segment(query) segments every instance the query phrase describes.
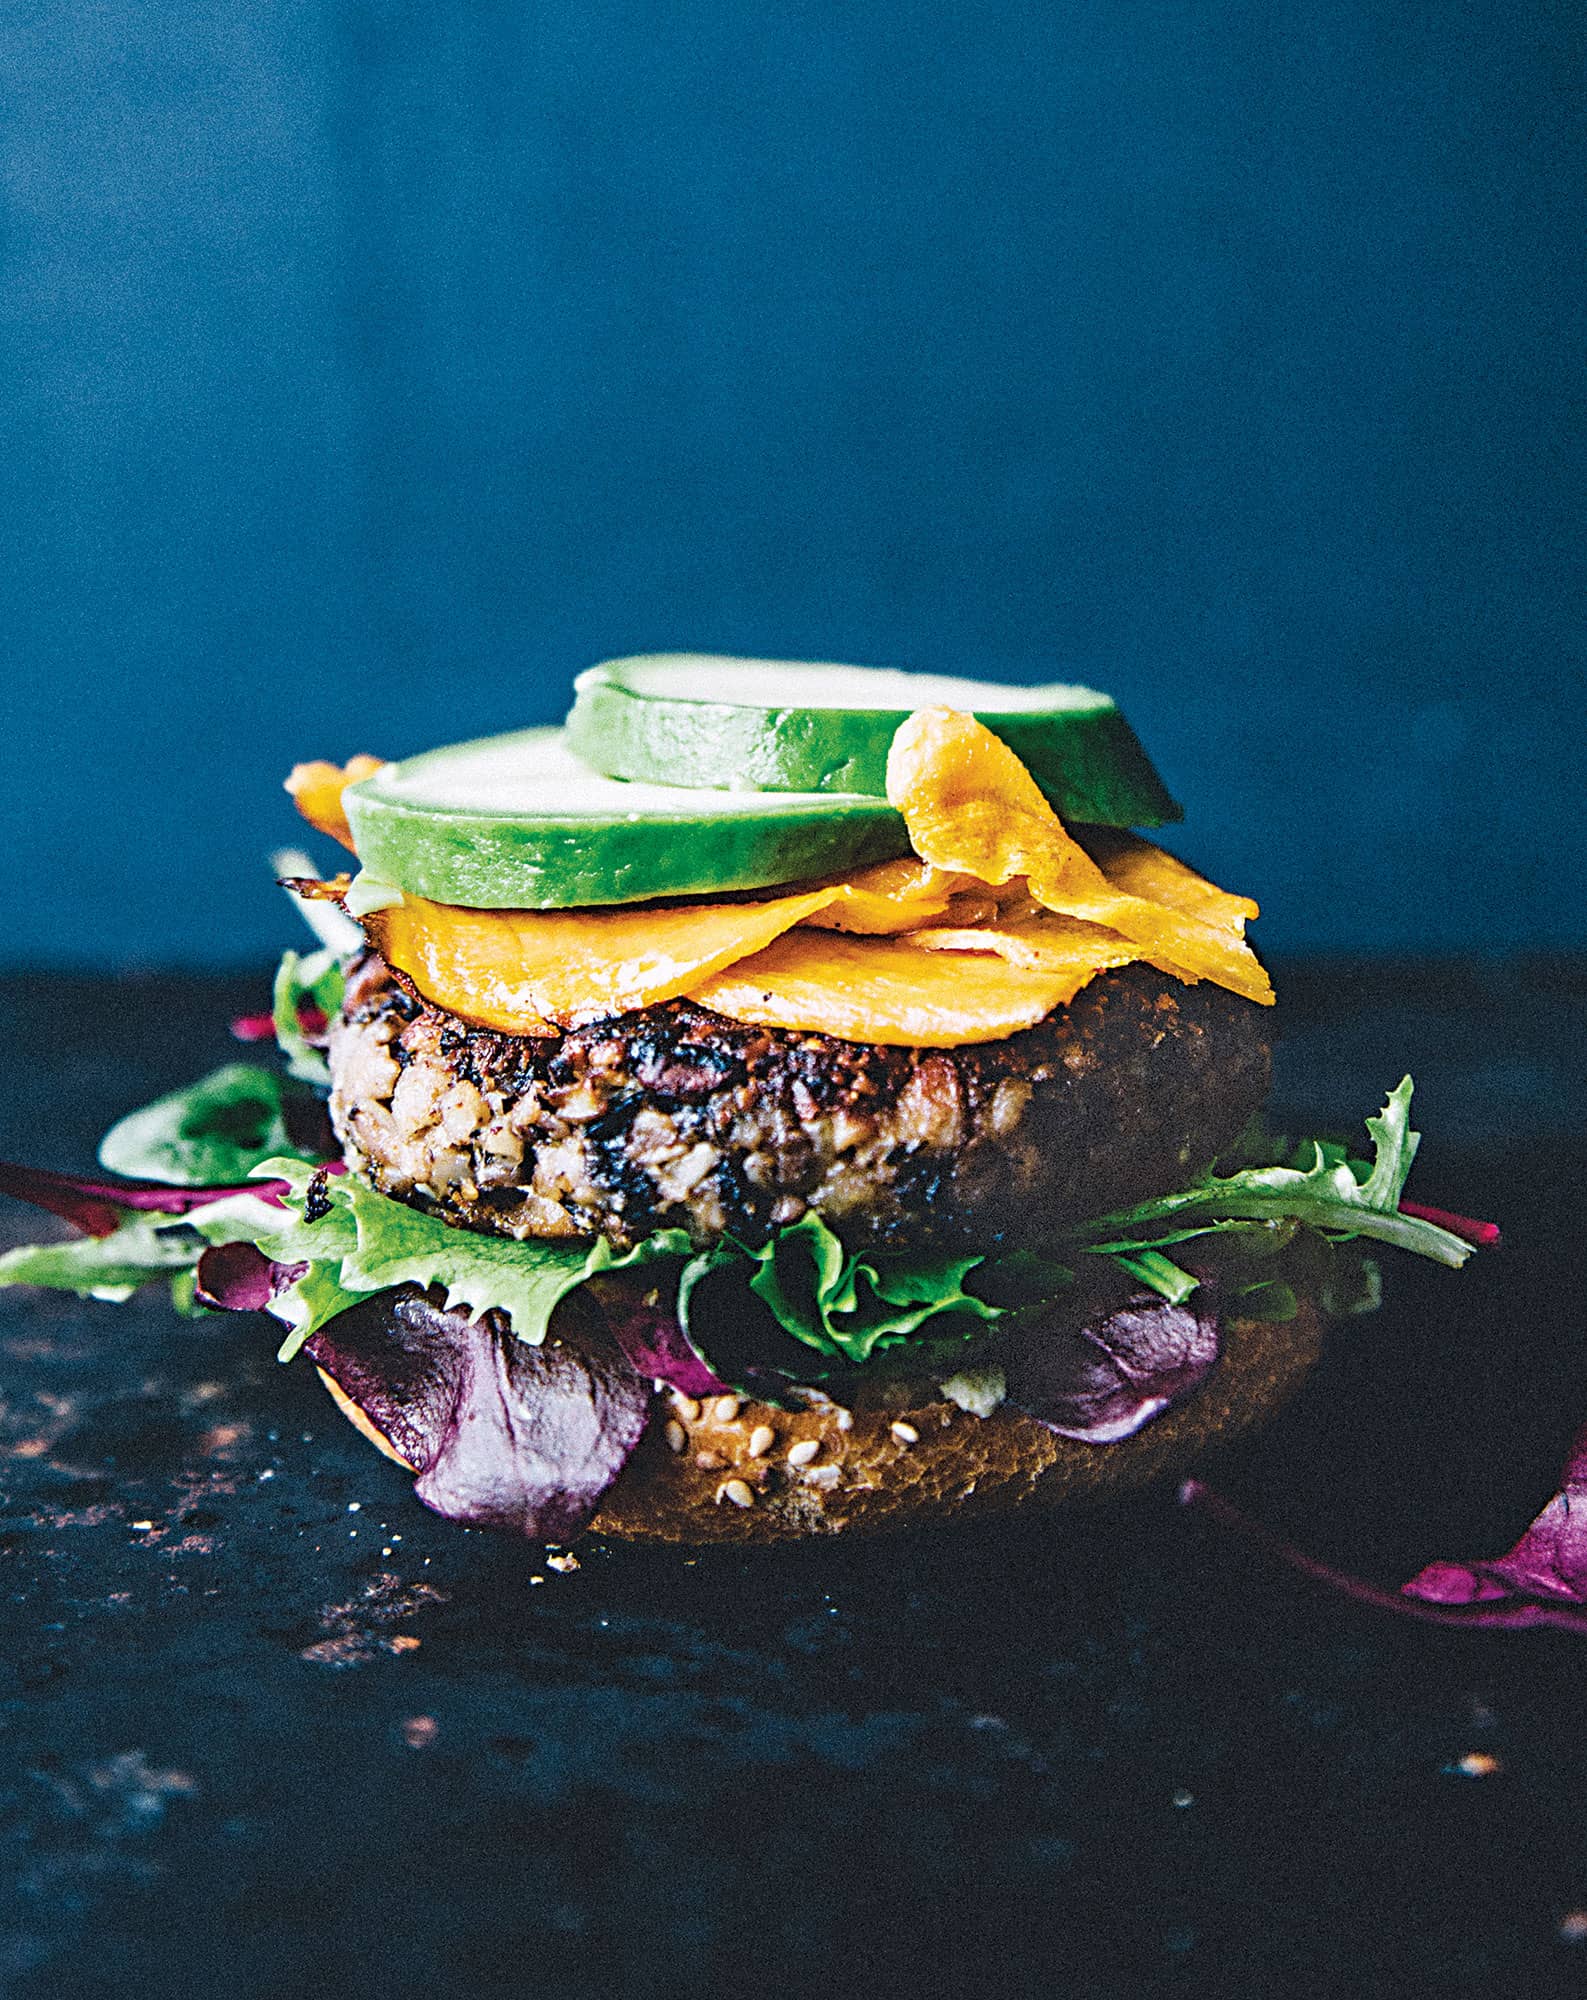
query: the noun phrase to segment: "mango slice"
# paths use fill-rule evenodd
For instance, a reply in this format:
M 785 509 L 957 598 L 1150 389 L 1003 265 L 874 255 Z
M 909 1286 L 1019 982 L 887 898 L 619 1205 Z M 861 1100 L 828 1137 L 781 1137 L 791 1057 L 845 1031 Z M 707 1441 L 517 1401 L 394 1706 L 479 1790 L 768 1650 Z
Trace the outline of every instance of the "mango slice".
M 965 891 L 979 888 L 972 878 L 959 873 L 941 871 L 913 858 L 874 865 L 830 885 L 832 901 L 803 921 L 820 928 L 869 935 L 885 935 L 908 931 L 949 914 L 956 898 Z
M 1150 842 L 1131 835 L 1094 829 L 1087 831 L 1091 852 L 1112 886 L 1132 896 L 1179 911 L 1243 940 L 1245 922 L 1259 917 L 1259 905 L 1252 899 L 1223 891 L 1188 867 L 1185 863 Z
M 1046 973 L 1084 973 L 1087 978 L 1100 971 L 1114 969 L 1136 962 L 1141 956 L 1139 950 L 1105 927 L 1044 912 L 1014 924 L 993 920 L 982 925 L 929 927 L 909 933 L 907 942 L 916 947 L 941 952 L 997 954 L 1015 967 Z
M 719 969 L 751 955 L 832 899 L 824 889 L 760 902 L 662 907 L 641 905 L 562 911 L 478 911 L 411 896 L 362 918 L 366 934 L 387 962 L 406 974 L 428 1000 L 474 1023 L 514 1034 L 541 1035 L 678 997 Z
M 1197 894 L 1175 871 L 1121 849 L 1123 876 L 1167 886 L 1175 904 L 1153 901 L 1116 882 L 1069 835 L 1015 754 L 971 716 L 946 709 L 925 709 L 910 717 L 894 736 L 887 776 L 889 802 L 904 816 L 915 853 L 938 869 L 971 874 L 996 887 L 1024 878 L 1032 897 L 1049 911 L 1104 926 L 1139 947 L 1139 955 L 1159 969 L 1192 983 L 1204 977 L 1262 1005 L 1275 998 L 1267 974 L 1242 937 L 1235 907 L 1244 900 L 1222 896 L 1201 915 L 1179 906 Z
M 296 764 L 283 784 L 303 818 L 317 830 L 351 851 L 356 851 L 341 797 L 347 786 L 368 777 L 383 767 L 385 760 L 362 752 L 343 766 L 321 760 Z
M 369 941 L 431 1001 L 475 1023 L 510 1033 L 541 1035 L 693 993 L 701 980 L 758 952 L 797 924 L 814 923 L 871 935 L 903 931 L 946 914 L 963 878 L 908 861 L 883 864 L 801 892 L 714 904 L 640 905 L 545 911 L 476 910 L 411 896 L 362 918 Z
M 744 1023 L 905 1047 L 951 1047 L 998 1040 L 1032 1026 L 1073 997 L 1108 961 L 1035 969 L 1014 964 L 994 952 L 959 953 L 923 950 L 904 938 L 855 937 L 800 928 L 789 932 L 763 951 L 700 983 L 689 996 L 699 1004 Z

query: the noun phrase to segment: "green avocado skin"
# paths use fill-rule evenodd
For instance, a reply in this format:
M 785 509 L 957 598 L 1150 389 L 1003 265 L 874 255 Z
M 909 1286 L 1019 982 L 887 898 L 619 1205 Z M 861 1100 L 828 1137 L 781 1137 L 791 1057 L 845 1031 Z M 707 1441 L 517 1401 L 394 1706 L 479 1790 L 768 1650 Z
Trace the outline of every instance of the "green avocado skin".
M 570 749 L 608 777 L 684 787 L 854 794 L 885 799 L 887 751 L 907 712 L 894 710 L 770 708 L 670 699 L 637 692 L 598 671 L 584 676 L 565 726 Z M 1112 706 L 1079 712 L 981 714 L 977 718 L 1016 753 L 1061 818 L 1083 824 L 1129 827 L 1159 826 L 1183 817 L 1124 716 Z
M 344 795 L 361 865 L 369 876 L 435 901 L 480 909 L 543 909 L 609 905 L 777 886 L 898 858 L 911 851 L 901 815 L 869 800 L 834 802 L 821 810 L 763 818 L 712 813 L 706 799 L 696 821 L 620 818 L 537 822 L 505 815 L 430 808 L 382 799 L 369 781 Z

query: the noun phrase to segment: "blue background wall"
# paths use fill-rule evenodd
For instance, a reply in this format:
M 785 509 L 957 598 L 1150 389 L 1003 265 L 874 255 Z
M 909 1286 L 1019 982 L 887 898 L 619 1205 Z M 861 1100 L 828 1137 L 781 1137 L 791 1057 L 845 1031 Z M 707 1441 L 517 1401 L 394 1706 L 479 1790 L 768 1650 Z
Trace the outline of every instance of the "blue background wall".
M 1539 0 L 981 0 L 699 0 L 422 0 L 9 0 L 0 15 L 5 98 L 0 265 L 5 676 L 0 734 L 1 956 L 13 963 L 263 960 L 294 930 L 261 860 L 295 825 L 277 784 L 296 757 L 411 749 L 559 714 L 570 673 L 613 652 L 683 646 L 1090 680 L 1116 692 L 1191 813 L 1181 848 L 1266 903 L 1269 949 L 1507 946 L 1580 942 L 1587 906 L 1576 828 L 1581 777 L 1583 8 Z

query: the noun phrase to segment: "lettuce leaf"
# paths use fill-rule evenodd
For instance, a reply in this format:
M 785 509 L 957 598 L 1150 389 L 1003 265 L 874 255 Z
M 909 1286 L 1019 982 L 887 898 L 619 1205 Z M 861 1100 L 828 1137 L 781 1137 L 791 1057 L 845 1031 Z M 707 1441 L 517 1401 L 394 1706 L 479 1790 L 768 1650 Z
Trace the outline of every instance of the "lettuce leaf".
M 615 1352 L 557 1342 L 534 1346 L 407 1291 L 367 1296 L 311 1339 L 308 1352 L 416 1475 L 415 1496 L 449 1520 L 514 1532 L 536 1540 L 565 1541 L 587 1524 L 641 1439 L 650 1416 L 651 1384 Z
M 565 1295 L 597 1272 L 627 1268 L 664 1258 L 689 1256 L 692 1248 L 686 1232 L 671 1229 L 653 1234 L 627 1253 L 617 1253 L 605 1239 L 576 1246 L 484 1236 L 449 1224 L 380 1195 L 350 1175 L 332 1194 L 333 1207 L 344 1202 L 356 1227 L 356 1249 L 342 1261 L 341 1282 L 352 1291 L 386 1290 L 407 1283 L 445 1287 L 447 1308 L 466 1306 L 475 1320 L 494 1308 L 507 1314 L 518 1337 L 534 1346 L 542 1343 L 553 1309 Z
M 283 955 L 273 984 L 272 1011 L 276 1038 L 293 1077 L 310 1084 L 328 1088 L 331 1077 L 324 1053 L 308 1039 L 304 1018 L 333 1019 L 341 1005 L 345 985 L 340 953 L 328 948 L 302 955 L 289 949 Z
M 1248 1166 L 1222 1177 L 1210 1172 L 1190 1188 L 1117 1211 L 1064 1236 L 1078 1250 L 1122 1260 L 1168 1249 L 1216 1233 L 1283 1222 L 1297 1222 L 1334 1239 L 1368 1237 L 1457 1269 L 1472 1255 L 1473 1243 L 1449 1229 L 1400 1208 L 1400 1198 L 1421 1137 L 1408 1125 L 1413 1082 L 1407 1075 L 1389 1097 L 1380 1115 L 1365 1121 L 1375 1154 L 1371 1163 L 1350 1159 L 1342 1147 L 1311 1139 L 1300 1144 L 1287 1164 Z
M 82 1236 L 55 1243 L 19 1246 L 0 1257 L 0 1287 L 23 1284 L 66 1290 L 97 1299 L 121 1302 L 146 1283 L 169 1278 L 195 1265 L 203 1245 L 184 1220 L 169 1218 L 162 1221 L 128 1210 L 109 1234 Z
M 331 1178 L 296 1159 L 276 1156 L 255 1170 L 285 1185 L 285 1214 L 242 1195 L 203 1211 L 194 1222 L 210 1245 L 248 1241 L 274 1266 L 304 1266 L 303 1275 L 275 1293 L 266 1309 L 292 1328 L 280 1354 L 288 1360 L 309 1336 L 360 1297 L 409 1285 L 443 1290 L 445 1310 L 465 1309 L 474 1321 L 493 1309 L 506 1313 L 518 1338 L 539 1345 L 558 1302 L 593 1276 L 669 1261 L 678 1265 L 680 1310 L 693 1353 L 671 1359 L 697 1376 L 719 1379 L 687 1305 L 701 1276 L 732 1269 L 786 1331 L 825 1356 L 863 1362 L 878 1346 L 905 1339 L 950 1316 L 972 1323 L 998 1318 L 1005 1309 L 964 1291 L 962 1279 L 982 1258 L 853 1258 L 821 1220 L 811 1213 L 755 1252 L 732 1246 L 696 1255 L 685 1231 L 660 1230 L 623 1253 L 604 1240 L 573 1244 L 494 1237 L 464 1229 L 383 1195 L 352 1175 Z
M 1495 1239 L 1491 1226 L 1406 1212 L 1399 1204 L 1420 1137 L 1408 1123 L 1413 1084 L 1407 1076 L 1367 1126 L 1374 1158 L 1358 1162 L 1339 1145 L 1309 1139 L 1281 1160 L 1248 1165 L 1224 1176 L 1209 1172 L 1189 1188 L 1108 1215 L 1063 1234 L 1056 1246 L 1070 1257 L 1106 1257 L 1136 1284 L 1174 1306 L 1183 1305 L 1203 1283 L 1210 1256 L 1236 1312 L 1278 1322 L 1294 1317 L 1305 1279 L 1328 1311 L 1360 1312 L 1378 1302 L 1377 1272 L 1369 1261 L 1332 1258 L 1327 1251 L 1362 1239 L 1384 1242 L 1458 1269 L 1476 1243 Z M 1018 1305 L 1038 1304 L 1061 1295 L 1074 1277 L 1068 1264 L 1025 1257 L 851 1255 L 821 1219 L 810 1212 L 759 1249 L 740 1252 L 756 1266 L 748 1284 L 782 1329 L 821 1354 L 860 1364 L 900 1341 L 993 1322 Z M 1230 1273 L 1229 1261 L 1282 1255 L 1294 1249 L 1303 1254 L 1271 1272 Z M 1199 1243 L 1195 1269 L 1166 1252 Z
M 202 1188 L 185 1188 L 149 1182 L 108 1181 L 97 1177 L 65 1174 L 0 1161 L 0 1192 L 60 1217 L 81 1233 L 97 1236 L 111 1235 L 129 1211 L 155 1211 L 172 1218 L 246 1190 L 241 1184 Z M 261 1185 L 254 1193 L 256 1198 L 271 1199 L 271 1191 Z
M 194 1226 L 199 1215 L 218 1210 L 247 1213 L 246 1227 L 254 1234 L 282 1226 L 285 1183 L 191 1188 L 73 1176 L 0 1162 L 0 1190 L 58 1216 L 80 1233 L 78 1238 L 16 1248 L 0 1258 L 0 1286 L 31 1284 L 119 1302 L 146 1283 L 169 1279 L 174 1303 L 184 1312 L 197 1309 L 192 1276 L 206 1243 Z
M 1177 1493 L 1180 1504 L 1316 1583 L 1373 1608 L 1456 1629 L 1477 1630 L 1557 1629 L 1587 1635 L 1587 1435 L 1584 1431 L 1573 1443 L 1558 1490 L 1506 1555 L 1486 1561 L 1433 1561 L 1396 1589 L 1321 1561 L 1280 1535 L 1197 1477 L 1185 1480 Z
M 277 1290 L 266 1310 L 288 1326 L 289 1334 L 278 1350 L 277 1359 L 284 1362 L 293 1359 L 305 1341 L 366 1296 L 341 1284 L 339 1265 L 334 1261 L 312 1260 L 300 1272 Z
M 254 1249 L 269 1271 L 268 1302 L 256 1300 L 247 1289 L 208 1291 L 204 1261 L 200 1259 L 199 1284 L 219 1309 L 264 1309 L 290 1329 L 277 1358 L 290 1361 L 308 1337 L 359 1300 L 360 1292 L 340 1282 L 343 1259 L 356 1251 L 356 1231 L 345 1209 L 322 1194 L 323 1210 L 312 1223 L 305 1214 L 311 1182 L 323 1189 L 341 1186 L 343 1180 L 296 1160 L 280 1158 L 261 1167 L 260 1176 L 276 1168 L 284 1188 L 278 1203 L 244 1193 L 200 1211 L 191 1220 L 211 1252 L 243 1246 Z
M 190 1187 L 242 1182 L 263 1160 L 293 1151 L 285 1120 L 282 1083 L 276 1072 L 251 1064 L 231 1063 L 123 1118 L 104 1136 L 99 1149 L 99 1161 L 112 1173 Z
M 493 1309 L 507 1313 L 516 1336 L 534 1346 L 543 1342 L 551 1315 L 561 1299 L 595 1273 L 690 1255 L 691 1245 L 683 1231 L 660 1231 L 624 1254 L 605 1242 L 571 1245 L 488 1236 L 463 1229 L 378 1193 L 353 1175 L 332 1175 L 285 1155 L 260 1164 L 256 1175 L 285 1183 L 285 1216 L 243 1195 L 195 1215 L 193 1223 L 210 1245 L 249 1242 L 275 1266 L 305 1265 L 304 1273 L 274 1296 L 267 1309 L 291 1328 L 280 1357 L 289 1360 L 309 1336 L 363 1296 L 408 1285 L 443 1288 L 445 1309 L 465 1308 L 475 1322 Z
M 987 1260 L 980 1255 L 923 1257 L 850 1254 L 820 1217 L 811 1211 L 760 1248 L 742 1253 L 755 1268 L 747 1283 L 784 1330 L 818 1352 L 856 1363 L 866 1362 L 879 1348 L 893 1345 L 948 1320 L 983 1322 L 1000 1318 L 1007 1309 L 964 1290 L 964 1278 Z
M 1587 1614 L 1587 1431 L 1585 1427 L 1572 1441 L 1558 1490 L 1506 1555 L 1483 1561 L 1433 1561 L 1402 1586 L 1402 1594 L 1427 1604 L 1481 1608 L 1491 1617 L 1499 1606 L 1521 1614 L 1527 1605 L 1565 1605 Z M 1519 1616 L 1515 1622 L 1534 1622 Z
M 1077 1325 L 1016 1325 L 998 1346 L 1008 1401 L 1060 1435 L 1099 1445 L 1122 1441 L 1195 1392 L 1220 1362 L 1222 1350 L 1219 1316 L 1210 1306 L 1192 1307 L 1165 1299 L 1135 1296 L 1085 1312 Z
M 605 1283 L 598 1277 L 590 1292 L 609 1334 L 634 1371 L 645 1380 L 662 1381 L 692 1398 L 724 1394 L 735 1385 L 711 1368 L 686 1328 L 682 1278 L 678 1300 L 668 1307 L 659 1287 Z
M 1159 1249 L 1153 1248 L 1130 1253 L 1120 1250 L 1111 1253 L 1115 1264 L 1147 1289 L 1156 1293 L 1169 1305 L 1180 1305 L 1200 1287 L 1201 1279 L 1162 1254 Z
M 192 1272 L 192 1302 L 195 1310 L 236 1311 L 266 1311 L 277 1292 L 302 1274 L 304 1267 L 275 1265 L 246 1241 L 206 1247 Z

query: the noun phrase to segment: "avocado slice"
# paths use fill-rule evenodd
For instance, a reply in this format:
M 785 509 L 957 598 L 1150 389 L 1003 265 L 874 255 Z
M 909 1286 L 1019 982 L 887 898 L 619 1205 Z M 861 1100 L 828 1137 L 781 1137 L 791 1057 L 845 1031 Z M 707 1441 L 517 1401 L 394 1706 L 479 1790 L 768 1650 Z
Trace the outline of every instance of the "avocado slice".
M 703 789 L 740 789 L 884 798 L 887 755 L 895 731 L 912 711 L 936 705 L 969 712 L 1013 749 L 1063 820 L 1087 824 L 1150 828 L 1183 817 L 1126 720 L 1108 695 L 1063 683 L 1029 687 L 887 669 L 665 653 L 610 661 L 581 673 L 566 728 L 570 749 L 609 777 Z
M 599 774 L 571 752 L 560 729 L 540 728 L 450 746 L 383 767 L 342 794 L 352 835 L 366 877 L 437 901 L 477 908 L 544 909 L 607 905 L 758 888 L 837 873 L 909 853 L 904 820 L 881 799 L 832 793 L 703 790 L 621 781 Z

